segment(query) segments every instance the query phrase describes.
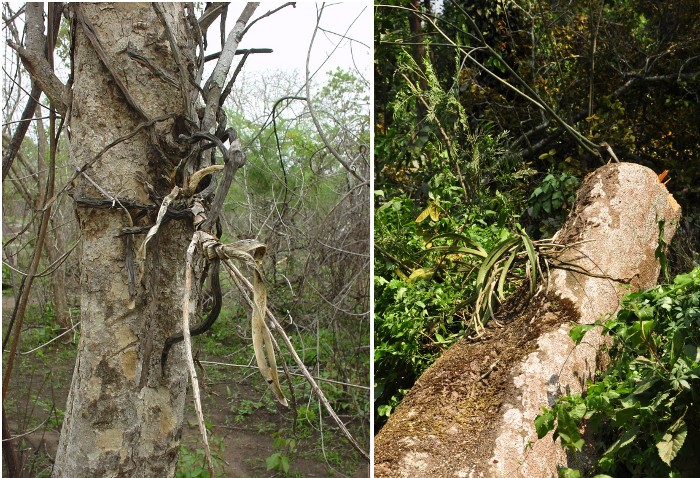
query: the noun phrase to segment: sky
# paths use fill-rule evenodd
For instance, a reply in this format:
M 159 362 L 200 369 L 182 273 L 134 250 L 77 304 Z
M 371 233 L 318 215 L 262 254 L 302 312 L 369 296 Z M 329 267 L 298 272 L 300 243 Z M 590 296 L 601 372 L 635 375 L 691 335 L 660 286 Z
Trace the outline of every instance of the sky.
M 312 73 L 325 62 L 321 71 L 330 71 L 340 66 L 347 70 L 357 68 L 357 72 L 368 80 L 371 73 L 373 32 L 372 26 L 373 10 L 372 3 L 367 1 L 354 1 L 342 3 L 326 3 L 321 16 L 320 27 L 326 31 L 317 32 L 312 51 L 310 67 Z M 255 24 L 246 34 L 239 46 L 241 48 L 273 48 L 273 54 L 258 54 L 248 58 L 245 67 L 245 72 L 258 72 L 278 69 L 283 70 L 296 69 L 303 74 L 310 41 L 315 29 L 317 17 L 321 4 L 313 2 L 297 2 L 296 7 L 289 6 Z M 232 2 L 227 18 L 227 30 L 232 27 L 242 8 Z M 285 3 L 286 2 L 262 2 L 255 13 L 254 18 Z M 217 35 L 218 28 L 214 25 L 208 30 L 215 36 L 209 42 L 219 46 Z M 337 35 L 343 35 L 353 40 L 344 39 Z

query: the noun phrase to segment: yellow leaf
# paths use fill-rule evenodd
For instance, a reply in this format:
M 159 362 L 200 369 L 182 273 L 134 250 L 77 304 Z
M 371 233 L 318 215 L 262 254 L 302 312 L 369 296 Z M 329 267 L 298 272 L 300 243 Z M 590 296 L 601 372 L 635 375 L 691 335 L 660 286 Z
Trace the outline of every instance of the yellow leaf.
M 408 276 L 407 282 L 412 282 L 417 280 L 428 279 L 432 278 L 435 269 L 431 268 L 426 269 L 424 268 L 420 268 L 413 271 L 409 277 Z
M 420 223 L 430 215 L 431 206 L 429 205 L 428 207 L 419 214 L 415 221 L 416 223 Z
M 439 219 L 439 210 L 431 203 L 428 209 L 430 209 L 430 216 L 433 221 L 437 222 Z
M 421 212 L 414 222 L 419 223 L 426 219 L 429 215 L 433 221 L 439 221 L 439 211 L 436 206 L 434 202 L 430 202 L 426 209 Z

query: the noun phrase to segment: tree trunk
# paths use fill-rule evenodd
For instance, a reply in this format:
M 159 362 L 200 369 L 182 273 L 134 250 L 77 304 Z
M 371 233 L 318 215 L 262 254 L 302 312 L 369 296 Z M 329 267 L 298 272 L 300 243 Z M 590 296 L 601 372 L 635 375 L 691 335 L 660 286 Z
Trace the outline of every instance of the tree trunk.
M 557 467 L 575 466 L 560 445 L 549 437 L 537 441 L 534 422 L 542 406 L 551 406 L 556 398 L 567 392 L 580 394 L 587 380 L 604 365 L 605 357 L 600 351 L 605 339 L 593 329 L 577 348 L 568 335 L 572 322 L 591 323 L 618 310 L 620 297 L 627 292 L 654 286 L 660 267 L 655 257 L 659 233 L 658 220 L 665 220 L 664 240 L 669 244 L 680 219 L 680 207 L 649 168 L 629 163 L 607 165 L 588 175 L 579 190 L 574 208 L 566 223 L 553 239 L 560 244 L 579 244 L 563 254 L 562 260 L 575 262 L 593 276 L 554 268 L 550 278 L 550 293 L 536 298 L 502 328 L 488 326 L 486 336 L 480 341 L 460 340 L 423 374 L 375 439 L 375 477 L 544 477 L 557 476 Z
M 74 80 L 70 110 L 70 153 L 76 168 L 92 161 L 109 143 L 134 131 L 148 120 L 171 113 L 180 120 L 157 121 L 109 149 L 77 179 L 73 192 L 83 241 L 81 261 L 81 338 L 53 473 L 53 477 L 166 477 L 175 474 L 188 379 L 181 346 L 172 348 L 165 373 L 161 376 L 160 355 L 165 339 L 179 328 L 183 293 L 185 252 L 193 232 L 192 218 L 172 220 L 164 224 L 148 245 L 145 263 L 133 260 L 144 236 L 133 235 L 133 247 L 121 230 L 128 226 L 153 226 L 160 201 L 148 194 L 150 188 L 159 199 L 168 194 L 174 185 L 176 168 L 186 153 L 173 146 L 187 115 L 187 98 L 192 98 L 192 85 L 165 80 L 180 77 L 181 71 L 175 62 L 167 34 L 152 5 L 147 3 L 73 4 L 77 17 L 74 42 Z M 194 45 L 180 4 L 168 3 L 160 4 L 181 52 L 184 72 L 194 54 Z M 151 205 L 146 215 L 137 215 L 147 210 L 137 205 Z

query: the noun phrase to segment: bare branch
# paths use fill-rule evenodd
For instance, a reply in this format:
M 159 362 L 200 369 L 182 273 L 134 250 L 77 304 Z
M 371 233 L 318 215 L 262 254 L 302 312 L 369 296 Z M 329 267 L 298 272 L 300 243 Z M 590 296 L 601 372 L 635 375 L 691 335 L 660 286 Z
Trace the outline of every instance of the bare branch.
M 311 117 L 319 135 L 329 151 L 344 168 L 352 175 L 361 182 L 367 181 L 363 178 L 340 156 L 340 155 L 336 149 L 331 145 L 321 126 L 311 100 L 310 87 L 310 72 L 309 68 L 311 53 L 314 41 L 319 28 L 320 22 L 324 7 L 322 6 L 317 16 L 317 22 L 310 42 L 306 60 L 306 82 L 305 86 L 306 92 L 306 99 Z
M 213 2 L 205 11 L 198 21 L 198 23 L 202 31 L 205 32 L 208 28 L 222 13 L 228 6 L 228 2 Z
M 51 102 L 53 107 L 62 115 L 64 115 L 70 102 L 70 92 L 66 87 L 53 72 L 49 63 L 43 53 L 39 54 L 37 52 L 24 48 L 8 39 L 8 45 L 18 53 L 24 66 L 32 77 L 40 86 L 42 91 L 46 93 Z
M 15 157 L 20 147 L 31 122 L 36 108 L 38 104 L 38 99 L 41 94 L 41 88 L 37 82 L 33 81 L 30 95 L 22 115 L 19 125 L 15 130 L 9 144 L 4 151 L 2 163 L 2 179 L 3 183 L 10 170 Z

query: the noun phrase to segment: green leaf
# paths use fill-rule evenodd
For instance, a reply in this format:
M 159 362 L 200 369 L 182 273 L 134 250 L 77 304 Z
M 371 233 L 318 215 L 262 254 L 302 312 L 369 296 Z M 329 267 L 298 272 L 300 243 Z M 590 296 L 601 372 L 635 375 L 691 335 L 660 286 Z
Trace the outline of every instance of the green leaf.
M 509 248 L 518 242 L 519 238 L 517 237 L 510 237 L 512 238 L 507 238 L 500 242 L 489 254 L 482 263 L 477 276 L 477 287 L 482 290 L 485 285 L 485 279 L 490 270 Z
M 551 200 L 545 200 L 542 204 L 542 208 L 547 214 L 551 214 L 552 208 Z
M 581 474 L 579 470 L 568 468 L 561 468 L 558 470 L 558 474 L 559 478 L 581 478 Z
M 681 329 L 677 329 L 674 333 L 671 343 L 671 351 L 670 364 L 673 365 L 677 360 L 680 356 L 684 348 L 684 335 Z
M 606 451 L 603 455 L 609 456 L 613 456 L 621 449 L 632 443 L 636 438 L 639 431 L 638 427 L 634 427 L 629 430 L 623 433 L 618 440 L 615 441 Z
M 687 433 L 687 428 L 685 424 L 681 419 L 676 424 L 672 425 L 664 435 L 661 441 L 656 444 L 660 459 L 670 466 L 672 461 L 681 449 L 684 443 Z M 673 429 L 677 427 L 677 431 L 673 432 Z M 680 426 L 676 427 L 680 421 Z
M 542 415 L 538 415 L 535 419 L 535 425 L 538 437 L 540 439 L 547 435 L 550 431 L 554 429 L 554 417 L 552 412 L 544 407 L 540 408 L 544 412 Z
M 529 261 L 531 265 L 530 270 L 530 293 L 534 294 L 536 286 L 537 280 L 537 274 L 538 258 L 536 253 L 534 249 L 534 245 L 528 235 L 524 233 L 520 234 L 528 254 Z
M 498 293 L 501 300 L 505 300 L 504 291 L 504 287 L 509 270 L 515 258 L 517 250 L 513 250 L 510 256 L 506 261 L 502 269 L 498 284 Z
M 698 346 L 689 344 L 684 346 L 684 351 L 685 355 L 689 357 L 693 362 L 700 363 L 700 346 Z
M 274 453 L 266 458 L 266 463 L 267 471 L 278 469 L 280 465 L 281 460 L 281 456 L 280 453 Z
M 581 451 L 584 443 L 580 436 L 580 433 L 577 426 L 569 412 L 562 407 L 557 409 L 557 428 L 555 433 L 561 440 L 563 445 L 568 448 L 572 448 Z
M 642 394 L 651 388 L 655 384 L 658 382 L 659 378 L 657 377 L 651 377 L 640 382 L 632 393 L 634 395 L 638 395 Z
M 569 335 L 576 344 L 579 345 L 584 336 L 587 332 L 595 327 L 595 324 L 582 324 L 572 328 L 569 333 Z
M 571 409 L 570 414 L 573 420 L 577 422 L 581 421 L 585 415 L 587 410 L 586 405 L 585 403 L 581 402 L 582 403 L 578 403 Z
M 428 280 L 432 278 L 434 274 L 435 270 L 434 268 L 420 268 L 415 270 L 414 270 L 408 278 L 407 282 L 414 282 L 418 280 Z

